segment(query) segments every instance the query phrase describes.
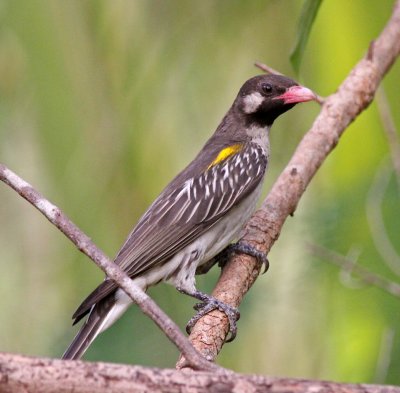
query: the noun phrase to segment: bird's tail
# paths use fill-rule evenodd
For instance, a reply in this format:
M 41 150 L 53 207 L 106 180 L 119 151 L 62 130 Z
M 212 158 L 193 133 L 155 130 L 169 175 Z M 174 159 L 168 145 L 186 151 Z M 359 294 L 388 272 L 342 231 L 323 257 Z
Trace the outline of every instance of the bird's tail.
M 130 304 L 130 302 L 122 302 L 115 299 L 115 295 L 111 294 L 94 305 L 91 310 L 85 322 L 65 352 L 62 357 L 62 359 L 80 359 L 90 345 L 99 334 L 106 329 L 120 317 Z

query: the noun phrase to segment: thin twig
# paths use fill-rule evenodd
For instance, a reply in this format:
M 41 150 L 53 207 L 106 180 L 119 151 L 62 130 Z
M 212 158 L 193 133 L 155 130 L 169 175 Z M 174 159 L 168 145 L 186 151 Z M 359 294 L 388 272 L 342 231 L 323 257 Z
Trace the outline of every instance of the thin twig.
M 383 87 L 381 87 L 377 90 L 376 99 L 377 105 L 384 128 L 385 133 L 387 137 L 392 160 L 393 166 L 395 170 L 399 194 L 400 196 L 400 140 L 399 135 L 394 122 L 389 103 Z
M 393 171 L 388 159 L 384 158 L 381 164 L 378 168 L 374 179 L 367 196 L 366 207 L 367 219 L 374 244 L 383 261 L 396 275 L 400 276 L 400 256 L 397 251 L 388 235 L 385 225 L 382 212 L 382 206 L 385 194 L 389 184 Z
M 312 255 L 316 256 L 338 266 L 349 273 L 353 273 L 365 284 L 374 286 L 382 289 L 394 296 L 400 297 L 400 285 L 366 269 L 358 264 L 355 263 L 349 258 L 319 245 L 308 243 L 307 246 Z
M 96 265 L 102 269 L 110 279 L 111 279 L 129 295 L 134 302 L 140 307 L 144 314 L 150 317 L 164 332 L 167 336 L 188 358 L 190 363 L 195 369 L 202 370 L 223 370 L 223 369 L 208 361 L 196 351 L 174 322 L 164 313 L 148 295 L 144 292 L 114 263 L 93 243 L 89 237 L 85 234 L 70 220 L 66 216 L 59 208 L 46 199 L 28 183 L 13 172 L 4 165 L 0 163 L 0 180 L 9 186 L 35 207 L 53 224 L 76 245 L 78 249 L 94 261 Z
M 275 75 L 283 75 L 283 74 L 269 66 L 263 63 L 256 61 L 254 64 L 256 67 L 267 73 Z
M 386 327 L 383 332 L 382 335 L 380 348 L 376 367 L 374 381 L 377 383 L 385 383 L 387 380 L 387 375 L 392 361 L 394 345 L 395 337 L 396 330 L 393 328 Z
M 359 289 L 367 285 L 361 281 L 363 280 L 356 279 L 352 276 L 353 272 L 351 268 L 350 269 L 342 268 L 340 272 L 340 282 L 345 286 L 352 289 Z M 345 256 L 346 259 L 356 265 L 358 261 L 361 254 L 361 249 L 358 247 L 352 246 L 348 252 Z
M 263 63 L 257 61 L 254 63 L 255 67 L 256 67 L 267 73 L 275 75 L 283 75 L 283 74 L 269 66 Z M 316 98 L 313 100 L 317 102 L 321 105 L 323 104 L 325 99 L 323 97 L 316 94 Z

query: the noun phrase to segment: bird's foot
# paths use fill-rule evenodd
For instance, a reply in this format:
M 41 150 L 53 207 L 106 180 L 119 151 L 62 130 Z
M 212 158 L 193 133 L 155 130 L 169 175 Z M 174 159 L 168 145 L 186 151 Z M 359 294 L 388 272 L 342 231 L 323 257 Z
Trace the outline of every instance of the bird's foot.
M 220 254 L 224 252 L 224 250 L 222 251 L 214 257 L 196 268 L 196 275 L 202 275 L 208 273 L 208 272 L 215 264 L 219 263 L 219 258 Z
M 265 266 L 264 267 L 263 275 L 269 268 L 269 262 L 266 254 L 258 250 L 254 247 L 246 243 L 242 242 L 238 242 L 230 245 L 222 252 L 233 253 L 231 252 L 240 253 L 244 253 L 257 259 L 261 266 L 261 267 Z
M 211 296 L 196 290 L 194 293 L 190 293 L 180 288 L 177 289 L 181 292 L 191 296 L 201 301 L 202 302 L 197 304 L 193 307 L 197 312 L 195 316 L 190 319 L 186 327 L 187 334 L 191 334 L 192 329 L 199 319 L 206 315 L 211 311 L 217 309 L 222 312 L 227 316 L 229 323 L 230 327 L 229 328 L 230 337 L 225 342 L 230 342 L 234 340 L 236 336 L 237 332 L 237 326 L 236 322 L 240 317 L 240 313 L 238 309 L 227 304 Z
M 205 274 L 217 263 L 220 268 L 224 267 L 232 253 L 244 253 L 251 256 L 255 257 L 257 259 L 261 266 L 264 266 L 263 274 L 268 270 L 269 266 L 269 262 L 265 253 L 262 252 L 250 245 L 242 242 L 238 242 L 229 245 L 211 259 L 205 263 L 197 267 L 196 271 L 196 275 L 200 275 Z

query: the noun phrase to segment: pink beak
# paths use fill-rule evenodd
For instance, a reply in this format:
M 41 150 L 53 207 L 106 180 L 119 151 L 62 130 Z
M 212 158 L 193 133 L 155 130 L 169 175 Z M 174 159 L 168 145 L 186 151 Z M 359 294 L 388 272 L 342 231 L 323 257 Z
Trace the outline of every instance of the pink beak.
M 316 100 L 316 94 L 311 90 L 305 87 L 296 85 L 298 86 L 293 86 L 286 90 L 286 92 L 279 96 L 274 98 L 275 99 L 280 99 L 284 101 L 284 104 L 296 103 L 305 102 L 313 100 Z

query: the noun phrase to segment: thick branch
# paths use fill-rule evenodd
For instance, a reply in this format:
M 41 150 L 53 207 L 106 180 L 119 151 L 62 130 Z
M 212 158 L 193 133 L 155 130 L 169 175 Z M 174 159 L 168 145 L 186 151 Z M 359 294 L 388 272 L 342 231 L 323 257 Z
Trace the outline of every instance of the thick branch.
M 217 366 L 207 361 L 201 356 L 196 351 L 174 322 L 163 312 L 149 296 L 133 283 L 131 279 L 96 246 L 87 235 L 82 232 L 73 222 L 69 220 L 61 210 L 46 199 L 29 184 L 18 176 L 4 165 L 0 163 L 0 180 L 7 184 L 46 216 L 46 218 L 71 240 L 78 248 L 82 252 L 95 262 L 107 275 L 111 279 L 124 290 L 146 315 L 150 317 L 165 333 L 170 340 L 182 351 L 190 358 L 190 362 L 195 369 L 210 370 L 216 370 Z
M 400 49 L 400 0 L 395 5 L 391 18 L 378 38 L 372 43 L 366 56 L 357 64 L 339 87 L 337 92 L 326 99 L 320 113 L 309 132 L 305 135 L 289 163 L 274 185 L 261 207 L 245 227 L 243 240 L 267 253 L 278 238 L 286 218 L 295 211 L 300 199 L 314 175 L 332 150 L 334 149 L 347 126 L 370 104 L 381 80 L 399 55 Z M 246 293 L 259 275 L 260 267 L 253 258 L 243 255 L 233 256 L 225 267 L 213 292 L 213 296 L 237 308 Z M 228 330 L 228 321 L 224 314 L 216 310 L 208 314 L 195 325 L 189 338 L 195 347 L 210 360 L 214 360 L 222 347 Z M 178 362 L 178 367 L 184 367 L 184 358 Z
M 174 392 L 178 393 L 189 392 L 194 393 L 207 392 L 281 392 L 304 393 L 318 392 L 331 393 L 400 393 L 400 387 L 359 384 L 340 384 L 331 382 L 273 378 L 250 375 L 235 374 L 225 375 L 203 372 L 185 372 L 169 369 L 160 369 L 101 363 L 93 363 L 77 361 L 67 361 L 39 358 L 30 358 L 24 356 L 0 353 L 0 391 L 6 393 L 28 392 L 33 393 L 101 393 Z

